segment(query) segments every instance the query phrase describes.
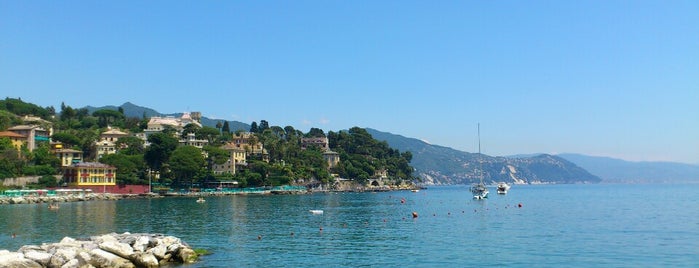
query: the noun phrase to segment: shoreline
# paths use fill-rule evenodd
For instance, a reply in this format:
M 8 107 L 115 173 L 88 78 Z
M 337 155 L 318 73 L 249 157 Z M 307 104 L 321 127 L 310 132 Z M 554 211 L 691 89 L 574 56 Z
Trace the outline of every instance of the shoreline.
M 405 191 L 419 189 L 418 187 L 399 187 L 395 188 L 385 187 L 376 187 L 372 188 L 360 188 L 337 190 L 315 190 L 311 189 L 305 190 L 277 190 L 271 189 L 255 191 L 227 191 L 205 192 L 189 192 L 179 193 L 175 192 L 162 194 L 156 193 L 127 194 L 107 193 L 96 193 L 74 194 L 55 196 L 0 196 L 0 205 L 27 204 L 50 204 L 74 202 L 97 201 L 112 201 L 126 199 L 149 198 L 186 197 L 232 196 L 235 195 L 283 195 L 304 194 L 327 193 L 364 192 L 376 192 Z

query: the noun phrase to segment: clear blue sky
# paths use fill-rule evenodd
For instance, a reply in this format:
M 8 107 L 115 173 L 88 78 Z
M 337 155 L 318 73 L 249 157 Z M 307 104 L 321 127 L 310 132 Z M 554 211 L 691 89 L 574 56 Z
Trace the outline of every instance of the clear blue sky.
M 62 101 L 73 107 L 119 105 L 128 101 L 165 113 L 200 111 L 207 117 L 246 122 L 266 120 L 272 125 L 291 126 L 304 131 L 314 127 L 333 132 L 355 126 L 368 127 L 470 152 L 477 151 L 477 123 L 481 125 L 482 152 L 491 155 L 542 153 L 578 153 L 637 161 L 673 161 L 699 164 L 699 1 L 284 1 L 0 1 L 0 96 L 19 97 L 28 102 L 59 108 Z

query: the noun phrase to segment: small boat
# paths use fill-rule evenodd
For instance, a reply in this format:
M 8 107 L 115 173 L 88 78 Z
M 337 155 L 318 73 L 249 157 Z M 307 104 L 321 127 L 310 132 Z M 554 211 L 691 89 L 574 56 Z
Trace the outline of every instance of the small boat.
M 198 203 L 202 203 L 206 202 L 206 201 L 203 197 L 199 197 L 196 201 Z
M 52 210 L 56 210 L 60 208 L 58 204 L 59 203 L 52 203 L 48 205 L 48 208 Z
M 315 215 L 319 215 L 324 213 L 324 211 L 322 210 L 310 210 L 308 211 Z
M 510 188 L 511 186 L 504 182 L 499 182 L 497 186 L 497 193 L 500 194 L 507 194 L 507 192 Z
M 419 189 L 412 189 L 411 192 L 417 193 L 418 191 L 419 193 Z

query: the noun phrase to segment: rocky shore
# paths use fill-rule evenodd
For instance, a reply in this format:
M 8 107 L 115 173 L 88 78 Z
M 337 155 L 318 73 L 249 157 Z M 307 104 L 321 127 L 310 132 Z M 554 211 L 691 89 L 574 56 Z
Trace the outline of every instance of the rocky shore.
M 118 267 L 156 267 L 165 266 L 174 263 L 194 263 L 199 255 L 187 244 L 176 237 L 157 234 L 135 234 L 127 233 L 119 234 L 113 233 L 82 239 L 77 239 L 66 237 L 57 243 L 43 244 L 41 246 L 31 245 L 21 247 L 17 252 L 11 252 L 7 250 L 0 250 L 0 267 L 24 267 L 29 268 L 38 267 L 85 268 Z
M 88 194 L 75 194 L 60 196 L 32 196 L 10 197 L 0 196 L 0 205 L 5 204 L 27 204 L 50 203 L 73 202 L 100 200 L 118 200 L 126 198 L 133 198 L 144 197 L 133 194 L 120 194 L 98 193 L 90 193 Z M 155 197 L 159 195 L 150 195 Z

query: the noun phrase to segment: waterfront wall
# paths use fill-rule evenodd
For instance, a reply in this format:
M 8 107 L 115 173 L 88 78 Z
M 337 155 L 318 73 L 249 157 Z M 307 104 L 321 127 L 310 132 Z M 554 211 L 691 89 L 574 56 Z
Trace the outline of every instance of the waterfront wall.
M 186 243 L 176 237 L 159 234 L 133 234 L 127 233 L 119 234 L 113 233 L 99 236 L 94 236 L 84 239 L 78 239 L 66 237 L 57 243 L 45 243 L 39 246 L 33 245 L 23 246 L 16 252 L 11 252 L 7 250 L 0 250 L 0 267 L 26 267 L 30 268 L 55 267 L 126 267 L 151 267 L 170 266 L 170 263 L 194 263 L 199 255 Z
M 28 184 L 33 183 L 38 183 L 39 178 L 41 178 L 41 176 L 25 176 L 27 177 L 6 178 L 2 180 L 2 185 L 7 187 L 14 186 L 18 186 L 22 187 Z

